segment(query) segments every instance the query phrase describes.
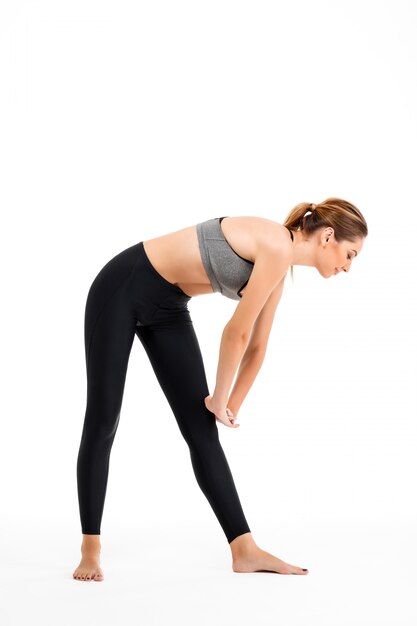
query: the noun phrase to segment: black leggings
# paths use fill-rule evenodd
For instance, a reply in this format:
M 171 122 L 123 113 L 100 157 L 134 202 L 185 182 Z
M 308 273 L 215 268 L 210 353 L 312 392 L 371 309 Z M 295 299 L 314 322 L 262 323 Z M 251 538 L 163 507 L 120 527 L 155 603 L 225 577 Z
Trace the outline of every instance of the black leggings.
M 141 242 L 119 253 L 104 266 L 93 281 L 88 293 L 85 312 L 85 346 L 87 377 L 87 405 L 77 463 L 77 484 L 82 534 L 100 534 L 108 476 L 110 454 L 119 421 L 128 362 L 135 332 L 144 347 L 160 385 L 174 414 L 180 430 L 189 448 L 192 466 L 199 486 L 213 509 L 229 543 L 239 535 L 250 532 L 226 457 L 219 440 L 216 418 L 205 406 L 204 399 L 209 393 L 202 356 L 188 308 L 189 295 L 163 277 L 152 265 Z

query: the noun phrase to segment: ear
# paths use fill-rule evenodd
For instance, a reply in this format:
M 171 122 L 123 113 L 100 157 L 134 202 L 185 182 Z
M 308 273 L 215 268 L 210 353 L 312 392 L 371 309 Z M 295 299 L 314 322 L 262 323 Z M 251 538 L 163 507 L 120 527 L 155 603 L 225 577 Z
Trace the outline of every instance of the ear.
M 323 244 L 324 245 L 329 242 L 331 238 L 334 234 L 334 229 L 331 227 L 325 227 L 322 233 L 321 237 L 321 241 Z

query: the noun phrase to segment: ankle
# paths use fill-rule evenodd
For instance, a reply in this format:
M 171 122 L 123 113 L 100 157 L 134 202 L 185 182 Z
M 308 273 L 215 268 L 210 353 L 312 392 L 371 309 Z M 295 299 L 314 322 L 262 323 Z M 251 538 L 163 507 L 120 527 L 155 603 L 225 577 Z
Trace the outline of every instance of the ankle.
M 101 553 L 101 548 L 98 546 L 88 546 L 82 545 L 81 548 L 81 552 L 83 556 L 84 557 L 88 557 L 92 558 L 99 557 Z
M 236 538 L 229 544 L 232 552 L 233 560 L 241 558 L 246 558 L 256 553 L 259 549 L 252 536 L 250 532 L 239 536 Z
M 85 535 L 84 533 L 81 549 L 84 552 L 97 552 L 101 550 L 100 535 Z

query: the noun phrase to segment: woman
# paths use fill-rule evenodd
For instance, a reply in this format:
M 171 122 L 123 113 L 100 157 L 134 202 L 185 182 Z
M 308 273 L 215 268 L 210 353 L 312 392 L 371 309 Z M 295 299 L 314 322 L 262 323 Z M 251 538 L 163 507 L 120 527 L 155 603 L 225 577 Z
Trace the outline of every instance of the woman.
M 306 265 L 315 267 L 324 278 L 350 269 L 353 259 L 358 256 L 368 232 L 367 225 L 360 211 L 353 204 L 338 198 L 330 198 L 319 204 L 299 203 L 289 214 L 283 225 L 268 219 L 248 216 L 216 218 L 131 246 L 111 259 L 96 276 L 88 293 L 85 314 L 85 342 L 87 373 L 87 405 L 77 464 L 78 496 L 83 537 L 81 562 L 72 575 L 77 580 L 104 580 L 100 562 L 100 531 L 108 474 L 110 453 L 119 420 L 129 355 L 135 334 L 142 344 L 189 448 L 192 465 L 197 481 L 223 529 L 232 553 L 232 569 L 236 572 L 274 571 L 283 574 L 305 574 L 309 571 L 287 563 L 258 547 L 254 540 L 242 508 L 230 469 L 219 440 L 216 420 L 229 428 L 237 428 L 238 411 L 262 364 L 276 308 L 280 300 L 289 265 Z M 193 296 L 217 292 L 240 302 L 223 330 L 214 393 L 209 394 L 202 356 L 188 308 L 188 302 Z M 234 388 L 228 393 L 240 363 Z

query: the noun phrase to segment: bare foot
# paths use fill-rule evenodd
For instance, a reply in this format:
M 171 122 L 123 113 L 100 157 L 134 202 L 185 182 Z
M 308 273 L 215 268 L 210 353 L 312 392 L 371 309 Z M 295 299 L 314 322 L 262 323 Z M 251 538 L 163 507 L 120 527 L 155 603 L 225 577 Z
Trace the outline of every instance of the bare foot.
M 79 565 L 73 573 L 73 578 L 77 580 L 89 580 L 102 581 L 104 578 L 102 570 L 100 566 L 100 549 L 99 535 L 85 535 L 81 549 L 82 553 L 82 557 Z
M 79 565 L 73 574 L 73 578 L 77 580 L 89 580 L 102 581 L 104 577 L 98 560 L 90 557 L 82 557 Z
M 303 571 L 303 568 L 291 565 L 267 552 L 257 547 L 250 551 L 250 553 L 234 558 L 233 561 L 232 568 L 234 572 L 242 573 L 257 572 L 273 572 L 281 574 L 289 574 L 304 575 L 308 573 L 308 570 Z

